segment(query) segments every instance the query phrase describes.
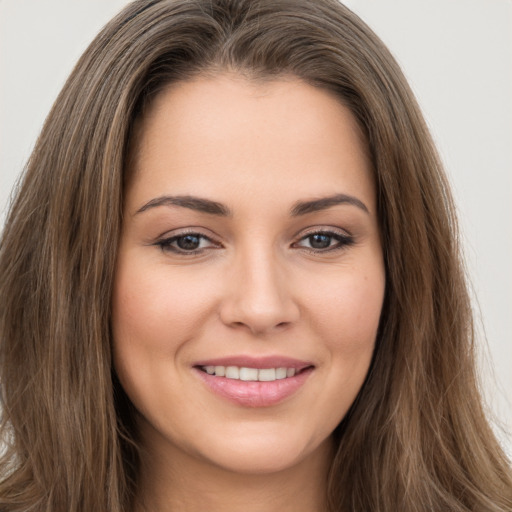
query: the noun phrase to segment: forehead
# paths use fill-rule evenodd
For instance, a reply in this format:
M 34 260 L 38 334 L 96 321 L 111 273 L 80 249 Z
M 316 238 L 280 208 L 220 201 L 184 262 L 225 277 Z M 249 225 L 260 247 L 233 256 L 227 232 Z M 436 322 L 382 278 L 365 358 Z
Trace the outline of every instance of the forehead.
M 274 195 L 283 201 L 293 192 L 309 195 L 331 195 L 334 188 L 356 190 L 338 190 L 347 193 L 358 191 L 368 197 L 373 195 L 373 181 L 366 143 L 359 126 L 349 109 L 330 93 L 291 77 L 256 82 L 236 75 L 221 75 L 212 77 L 199 77 L 190 81 L 173 84 L 157 96 L 136 127 L 132 163 L 133 177 L 130 181 L 129 196 L 148 196 L 158 191 L 184 194 L 215 195 L 218 200 L 226 193 L 226 184 L 240 192 L 250 190 L 252 195 L 263 194 L 267 197 Z

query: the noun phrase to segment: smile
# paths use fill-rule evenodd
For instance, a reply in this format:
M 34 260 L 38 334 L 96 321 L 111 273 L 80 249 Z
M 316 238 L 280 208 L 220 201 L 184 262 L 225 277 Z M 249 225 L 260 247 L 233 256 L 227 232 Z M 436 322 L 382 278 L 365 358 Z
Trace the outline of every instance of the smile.
M 196 363 L 193 367 L 197 375 L 207 388 L 216 395 L 238 406 L 254 408 L 274 406 L 290 398 L 301 389 L 315 369 L 315 365 L 311 362 L 280 356 L 260 357 L 256 358 L 248 356 L 232 356 L 223 358 L 205 360 Z
M 277 367 L 279 368 L 255 368 L 232 366 L 215 366 L 209 365 L 201 367 L 203 371 L 210 375 L 236 380 L 247 381 L 272 382 L 272 381 L 285 379 L 296 376 L 296 368 Z

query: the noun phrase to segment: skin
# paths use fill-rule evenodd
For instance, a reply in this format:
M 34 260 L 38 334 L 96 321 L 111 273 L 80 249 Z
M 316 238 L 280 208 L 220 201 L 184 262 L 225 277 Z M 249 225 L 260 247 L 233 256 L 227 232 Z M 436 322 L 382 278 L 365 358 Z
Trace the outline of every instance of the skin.
M 124 388 L 137 410 L 141 441 L 144 448 L 139 501 L 151 510 L 203 510 L 206 502 L 210 511 L 311 511 L 324 509 L 325 485 L 333 450 L 331 435 L 352 404 L 365 379 L 372 356 L 384 294 L 385 275 L 376 208 L 375 189 L 365 143 L 353 115 L 333 95 L 291 77 L 261 83 L 228 73 L 172 85 L 158 96 L 136 128 L 136 141 L 125 200 L 125 214 L 113 296 L 114 365 Z M 313 365 L 302 387 L 273 406 L 251 407 L 231 402 L 213 392 L 199 377 L 196 362 L 235 355 L 292 357 Z M 190 205 L 150 204 L 164 195 L 197 197 L 221 203 L 230 215 L 199 211 Z M 306 202 L 343 194 L 351 200 L 314 206 L 312 212 L 292 212 L 299 202 Z M 200 243 L 198 252 L 177 250 L 191 231 Z M 321 248 L 314 246 L 313 233 L 320 233 Z

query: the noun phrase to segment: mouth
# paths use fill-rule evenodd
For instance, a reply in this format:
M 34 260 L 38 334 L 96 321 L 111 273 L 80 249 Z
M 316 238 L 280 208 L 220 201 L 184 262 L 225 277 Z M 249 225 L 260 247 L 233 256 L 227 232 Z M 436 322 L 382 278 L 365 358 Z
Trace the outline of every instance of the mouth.
M 267 407 L 279 404 L 299 391 L 316 368 L 313 364 L 286 358 L 264 358 L 255 359 L 243 357 L 212 361 L 207 361 L 194 365 L 197 374 L 209 390 L 218 396 L 241 407 Z

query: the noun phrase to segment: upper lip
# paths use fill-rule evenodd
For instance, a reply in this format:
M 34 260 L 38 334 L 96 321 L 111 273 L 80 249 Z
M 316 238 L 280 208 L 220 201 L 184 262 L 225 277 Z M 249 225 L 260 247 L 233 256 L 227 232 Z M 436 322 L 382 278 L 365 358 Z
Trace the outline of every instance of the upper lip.
M 315 366 L 310 362 L 306 361 L 279 355 L 273 356 L 257 357 L 245 355 L 238 355 L 198 361 L 193 366 L 199 367 L 210 366 L 231 366 L 253 368 L 263 369 L 270 368 L 293 368 L 298 371 L 311 366 Z

